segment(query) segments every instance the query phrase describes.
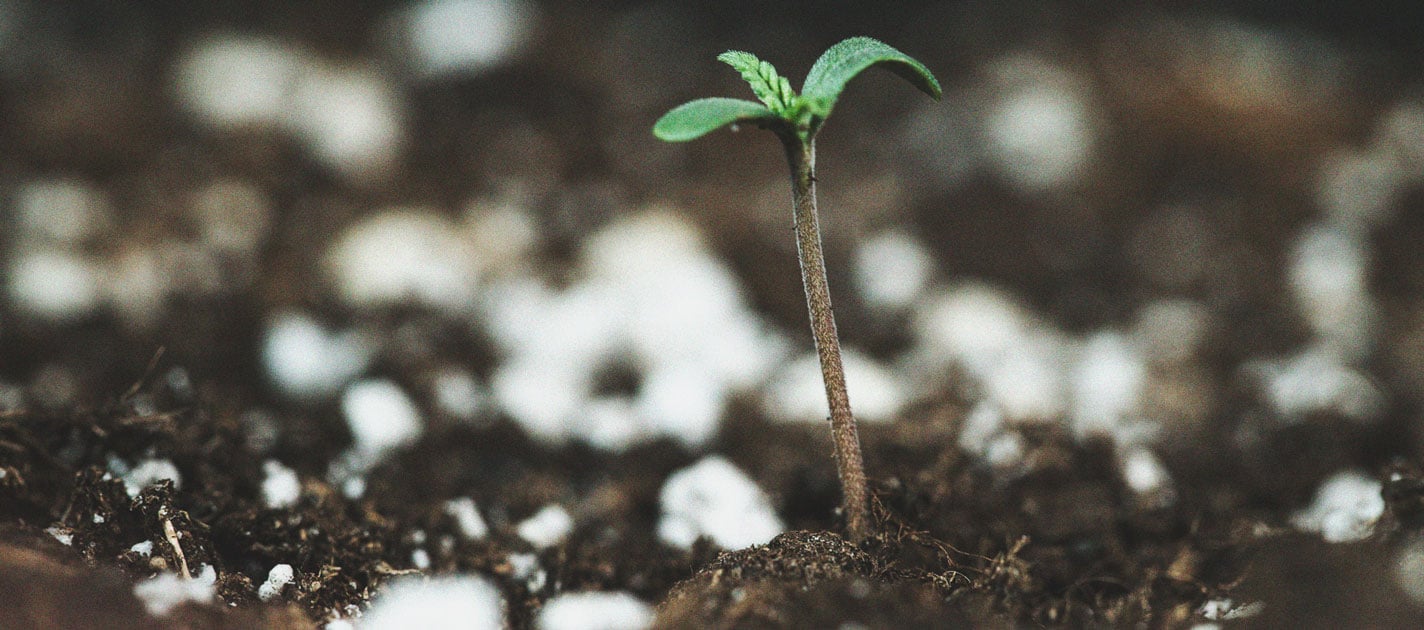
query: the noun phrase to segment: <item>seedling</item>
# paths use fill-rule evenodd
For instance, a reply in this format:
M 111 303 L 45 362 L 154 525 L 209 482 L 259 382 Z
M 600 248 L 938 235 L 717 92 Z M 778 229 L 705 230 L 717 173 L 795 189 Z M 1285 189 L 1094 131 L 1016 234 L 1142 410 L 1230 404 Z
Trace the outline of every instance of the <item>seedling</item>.
M 729 124 L 750 123 L 774 132 L 783 144 L 791 171 L 794 222 L 798 254 L 815 346 L 818 354 L 829 407 L 836 465 L 843 492 L 843 510 L 850 539 L 859 542 L 869 534 L 866 480 L 857 430 L 849 403 L 842 360 L 825 269 L 817 214 L 814 140 L 848 82 L 862 71 L 877 65 L 898 74 L 937 100 L 943 91 L 930 71 L 921 63 L 882 42 L 868 37 L 853 37 L 831 47 L 813 64 L 799 95 L 771 64 L 743 51 L 727 51 L 717 58 L 739 72 L 761 103 L 731 98 L 703 98 L 675 107 L 655 123 L 653 131 L 658 138 L 671 142 L 690 141 Z

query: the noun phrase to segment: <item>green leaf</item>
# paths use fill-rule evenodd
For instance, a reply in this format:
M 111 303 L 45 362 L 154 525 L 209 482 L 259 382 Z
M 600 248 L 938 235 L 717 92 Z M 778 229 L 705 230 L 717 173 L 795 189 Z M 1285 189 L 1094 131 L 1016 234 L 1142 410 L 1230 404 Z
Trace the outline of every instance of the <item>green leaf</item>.
M 726 125 L 746 121 L 775 121 L 781 119 L 766 107 L 754 102 L 733 98 L 713 97 L 688 102 L 671 110 L 660 118 L 653 127 L 653 132 L 659 139 L 670 142 L 690 141 Z
M 741 51 L 728 51 L 719 55 L 717 59 L 727 64 L 737 71 L 749 85 L 754 93 L 771 111 L 784 116 L 792 107 L 796 101 L 797 97 L 788 80 L 777 73 L 773 65 L 749 53 Z
M 801 94 L 813 107 L 816 115 L 823 119 L 828 115 L 847 83 L 861 72 L 873 66 L 881 66 L 908 80 L 919 89 L 937 100 L 942 96 L 941 87 L 931 72 L 923 64 L 888 45 L 870 37 L 852 37 L 831 47 L 818 59 L 809 72 Z

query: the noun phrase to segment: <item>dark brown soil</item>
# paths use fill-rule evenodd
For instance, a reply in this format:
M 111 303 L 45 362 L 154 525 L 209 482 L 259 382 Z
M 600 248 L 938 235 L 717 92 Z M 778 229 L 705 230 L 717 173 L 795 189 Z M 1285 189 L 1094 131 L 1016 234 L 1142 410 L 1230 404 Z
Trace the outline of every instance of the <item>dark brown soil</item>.
M 391 577 L 417 573 L 412 552 L 428 551 L 428 574 L 477 573 L 499 585 L 511 628 L 530 628 L 543 603 L 563 591 L 626 591 L 657 607 L 658 628 L 1190 627 L 1207 621 L 1202 606 L 1224 599 L 1259 610 L 1224 625 L 1279 628 L 1424 628 L 1424 605 L 1404 592 L 1396 565 L 1424 535 L 1424 292 L 1424 193 L 1416 180 L 1393 201 L 1394 218 L 1371 232 L 1370 290 L 1380 304 L 1380 338 L 1364 369 L 1388 400 L 1374 423 L 1325 412 L 1285 422 L 1240 375 L 1243 362 L 1285 354 L 1308 336 L 1280 271 L 1299 229 L 1320 213 L 1311 200 L 1315 160 L 1330 146 L 1361 144 L 1394 95 L 1420 89 L 1421 33 L 1368 2 L 1336 21 L 1253 3 L 1220 3 L 1183 15 L 1170 2 L 1122 15 L 1033 3 L 890 3 L 811 11 L 740 1 L 706 12 L 666 2 L 604 5 L 539 2 L 542 32 L 518 63 L 487 75 L 412 88 L 410 153 L 386 182 L 345 184 L 279 134 L 246 131 L 218 137 L 198 129 L 166 100 L 165 73 L 180 46 L 205 32 L 250 29 L 343 59 L 378 56 L 383 19 L 398 3 L 19 3 L 27 55 L 0 63 L 0 194 L 36 175 L 80 173 L 114 198 L 120 239 L 87 245 L 100 253 L 193 231 L 174 218 L 198 184 L 231 173 L 260 183 L 278 206 L 259 261 L 236 261 L 220 275 L 258 279 L 226 290 L 170 296 L 153 326 L 135 328 L 107 309 L 68 323 L 41 322 L 0 298 L 0 388 L 13 385 L 27 403 L 0 413 L 0 628 L 310 628 L 358 613 Z M 297 305 L 333 322 L 357 322 L 386 340 L 369 374 L 417 384 L 438 364 L 459 364 L 483 379 L 502 358 L 483 334 L 426 309 L 358 313 L 337 304 L 308 277 L 330 233 L 373 208 L 398 202 L 453 206 L 518 174 L 530 183 L 547 238 L 538 257 L 555 280 L 583 234 L 647 200 L 678 198 L 736 270 L 759 314 L 786 330 L 804 330 L 803 304 L 785 230 L 764 228 L 764 197 L 781 203 L 781 164 L 770 141 L 719 137 L 677 154 L 645 133 L 667 102 L 640 102 L 639 81 L 664 76 L 660 54 L 686 55 L 690 75 L 722 71 L 704 60 L 728 46 L 773 51 L 797 77 L 824 43 L 863 32 L 904 43 L 953 85 L 971 83 L 994 57 L 1025 48 L 1087 75 L 1114 129 L 1080 187 L 1057 195 L 1025 195 L 994 175 L 969 171 L 949 191 L 926 184 L 940 167 L 899 146 L 898 100 L 866 89 L 847 101 L 823 150 L 823 181 L 894 168 L 907 206 L 829 224 L 856 234 L 887 223 L 908 226 L 932 245 L 941 276 L 982 279 L 1012 288 L 1055 325 L 1078 332 L 1124 323 L 1151 298 L 1188 296 L 1210 308 L 1214 327 L 1182 395 L 1216 401 L 1153 445 L 1172 478 L 1171 497 L 1144 496 L 1126 487 L 1111 440 L 1076 437 L 1055 421 L 1021 425 L 1022 465 L 1001 471 L 955 445 L 973 392 L 945 390 L 887 424 L 862 428 L 878 534 L 858 546 L 845 541 L 835 514 L 839 498 L 825 430 L 772 422 L 748 399 L 732 403 L 711 447 L 754 477 L 791 529 L 764 546 L 725 551 L 704 538 L 688 552 L 658 541 L 659 491 L 670 474 L 704 456 L 668 439 L 612 454 L 583 445 L 546 446 L 497 413 L 458 423 L 416 400 L 430 419 L 424 435 L 371 469 L 363 498 L 353 501 L 326 480 L 329 466 L 352 441 L 336 403 L 286 401 L 264 376 L 258 345 L 267 314 Z M 1137 27 L 1215 19 L 1308 35 L 1336 49 L 1351 77 L 1336 101 L 1244 112 L 1210 100 L 1209 87 L 1163 71 Z M 1387 508 L 1368 540 L 1333 545 L 1289 525 L 1325 478 L 1351 467 L 1381 479 Z M 1163 206 L 1181 206 L 1211 233 L 1201 274 L 1175 283 L 1142 269 L 1141 243 Z M 218 601 L 154 617 L 133 593 L 136 582 L 204 565 L 216 569 Z M 906 343 L 906 322 L 883 323 L 849 295 L 838 299 L 845 338 L 875 354 L 891 356 Z M 515 534 L 514 525 L 554 501 L 580 516 L 566 542 L 539 551 Z M 114 460 L 170 459 L 183 477 L 130 495 L 109 469 Z M 275 458 L 301 475 L 301 499 L 292 508 L 267 509 L 261 497 L 264 462 Z M 444 503 L 473 496 L 492 528 L 485 540 L 464 540 Z M 297 578 L 274 600 L 261 602 L 256 590 L 276 563 L 292 564 Z M 849 287 L 849 236 L 827 240 L 833 287 Z M 533 585 L 509 563 L 510 553 L 536 553 L 549 578 Z M 701 96 L 733 84 L 688 78 L 680 96 Z M 854 194 L 824 183 L 827 207 L 848 206 Z M 248 412 L 274 417 L 275 437 Z M 0 254 L 20 246 L 0 232 Z M 763 24 L 800 23 L 776 35 Z M 1113 84 L 1124 71 L 1142 83 Z M 130 549 L 151 542 L 151 557 Z
M 510 427 L 450 431 L 430 436 L 375 471 L 367 499 L 349 502 L 321 480 L 305 478 L 302 502 L 290 510 L 264 510 L 257 495 L 259 461 L 229 421 L 193 409 L 144 418 L 120 404 L 72 415 L 11 414 L 0 423 L 0 448 L 4 448 L 4 605 L 24 627 L 160 627 L 144 613 L 129 584 L 158 570 L 209 563 L 218 569 L 220 597 L 234 607 L 188 610 L 178 617 L 191 627 L 302 627 L 365 602 L 385 578 L 410 571 L 411 531 L 419 529 L 431 540 L 460 538 L 439 505 L 450 496 L 475 496 L 481 505 L 506 506 L 510 515 L 489 540 L 433 547 L 431 572 L 472 571 L 495 579 L 508 599 L 512 624 L 522 626 L 552 590 L 624 590 L 660 603 L 659 625 L 669 627 L 818 627 L 855 620 L 869 627 L 959 627 L 1019 621 L 1047 625 L 1175 625 L 1189 623 L 1207 599 L 1228 596 L 1267 602 L 1267 626 L 1315 620 L 1320 628 L 1366 618 L 1388 627 L 1408 627 L 1421 612 L 1400 596 L 1388 571 L 1390 540 L 1417 528 L 1424 480 L 1411 473 L 1387 486 L 1391 516 L 1372 542 L 1330 546 L 1309 535 L 1289 534 L 1260 538 L 1252 529 L 1283 518 L 1244 499 L 1272 491 L 1240 476 L 1233 483 L 1187 476 L 1171 509 L 1140 505 L 1117 477 L 1106 443 L 1078 444 L 1051 428 L 1030 432 L 1029 469 L 1012 481 L 999 480 L 911 422 L 865 433 L 870 462 L 876 466 L 877 536 L 857 548 L 836 534 L 828 466 L 817 447 L 765 471 L 760 481 L 780 497 L 789 521 L 819 529 L 788 532 L 764 547 L 720 553 L 706 545 L 686 554 L 661 546 L 653 537 L 660 480 L 693 457 L 666 443 L 615 456 L 537 447 Z M 551 498 L 570 499 L 598 514 L 563 545 L 538 553 L 551 578 L 534 592 L 508 565 L 508 553 L 532 551 L 508 526 Z M 102 473 L 102 458 L 117 452 L 150 452 L 170 457 L 185 474 L 182 492 L 160 483 L 130 502 L 121 483 Z M 292 562 L 299 576 L 278 606 L 258 603 L 255 587 L 276 562 Z M 740 427 L 772 438 L 772 443 L 825 443 L 815 431 L 769 425 Z M 70 548 L 39 530 L 47 523 L 62 523 L 74 533 Z M 184 558 L 180 560 L 166 539 L 164 522 L 179 532 Z M 757 450 L 727 445 L 755 471 Z M 153 541 L 152 559 L 127 551 L 135 541 Z M 110 614 L 101 623 L 75 610 L 90 608 Z

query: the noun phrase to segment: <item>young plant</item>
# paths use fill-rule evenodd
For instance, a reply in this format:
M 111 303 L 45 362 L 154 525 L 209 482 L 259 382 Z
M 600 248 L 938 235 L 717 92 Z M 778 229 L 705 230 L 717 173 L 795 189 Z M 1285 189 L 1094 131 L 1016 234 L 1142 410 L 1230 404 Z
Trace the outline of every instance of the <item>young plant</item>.
M 862 71 L 877 65 L 898 74 L 937 100 L 943 91 L 930 71 L 921 63 L 882 42 L 868 37 L 853 37 L 831 47 L 812 65 L 800 94 L 795 92 L 786 78 L 779 76 L 771 64 L 745 52 L 728 51 L 717 57 L 740 73 L 761 103 L 731 98 L 708 98 L 692 101 L 672 109 L 655 123 L 653 133 L 662 140 L 672 142 L 690 141 L 729 124 L 751 123 L 774 132 L 782 142 L 791 171 L 794 222 L 799 260 L 815 346 L 818 354 L 829 407 L 835 459 L 843 493 L 843 510 L 850 539 L 861 542 L 869 533 L 868 498 L 859 438 L 849 402 L 839 343 L 826 276 L 817 212 L 814 140 L 847 83 Z

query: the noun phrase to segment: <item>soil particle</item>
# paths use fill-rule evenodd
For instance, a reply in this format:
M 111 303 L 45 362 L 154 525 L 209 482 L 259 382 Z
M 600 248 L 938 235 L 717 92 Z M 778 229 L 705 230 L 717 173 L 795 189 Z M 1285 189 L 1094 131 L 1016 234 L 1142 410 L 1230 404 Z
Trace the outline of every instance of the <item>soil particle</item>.
M 944 602 L 944 595 L 929 582 L 897 578 L 883 569 L 873 556 L 834 533 L 823 531 L 793 531 L 778 536 L 766 545 L 720 554 L 690 579 L 676 586 L 661 605 L 655 628 L 750 628 L 773 627 L 812 628 L 858 623 L 870 628 L 897 627 L 956 627 L 965 618 Z

